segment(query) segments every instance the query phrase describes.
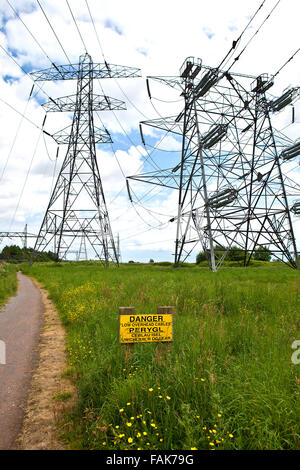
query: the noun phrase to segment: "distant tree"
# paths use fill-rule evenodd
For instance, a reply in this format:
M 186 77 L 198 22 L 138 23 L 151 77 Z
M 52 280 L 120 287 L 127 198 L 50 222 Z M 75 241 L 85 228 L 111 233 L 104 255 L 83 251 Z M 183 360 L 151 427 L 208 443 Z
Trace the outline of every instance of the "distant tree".
M 265 246 L 259 246 L 255 251 L 253 257 L 254 260 L 266 261 L 270 261 L 271 259 L 271 253 L 269 249 Z
M 154 260 L 151 258 L 149 261 L 149 263 L 154 263 Z
M 129 260 L 128 263 L 134 263 L 134 261 L 133 260 Z
M 196 257 L 196 264 L 200 264 L 199 263 L 206 260 L 207 259 L 206 256 L 205 252 L 201 251 L 203 252 L 199 252 Z
M 240 261 L 244 260 L 245 250 L 236 246 L 232 246 L 229 250 L 227 256 L 227 260 L 232 261 Z

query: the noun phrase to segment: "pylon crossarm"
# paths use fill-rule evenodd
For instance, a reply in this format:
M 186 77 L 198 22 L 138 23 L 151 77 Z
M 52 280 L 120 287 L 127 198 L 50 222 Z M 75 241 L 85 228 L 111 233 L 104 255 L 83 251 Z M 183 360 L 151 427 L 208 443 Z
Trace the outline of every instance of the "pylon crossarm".
M 69 144 L 70 134 L 72 126 L 71 125 L 53 134 L 52 137 L 58 144 L 64 145 Z M 106 129 L 102 129 L 95 127 L 94 130 L 95 143 L 111 143 L 113 142 L 110 135 Z M 87 128 L 86 131 L 78 135 L 78 140 L 77 138 L 78 143 L 83 144 L 88 142 L 89 136 L 89 131 Z
M 125 102 L 105 95 L 97 95 L 93 94 L 90 100 L 81 103 L 81 111 L 85 112 L 89 111 L 91 105 L 92 111 L 121 110 L 126 110 L 126 106 Z M 76 95 L 71 95 L 65 97 L 57 98 L 54 100 L 52 99 L 42 105 L 44 109 L 48 112 L 74 112 L 77 106 L 76 99 Z
M 154 119 L 150 120 L 143 121 L 142 120 L 140 124 L 142 124 L 157 128 L 168 132 L 177 134 L 181 136 L 182 136 L 183 128 L 182 123 L 178 122 L 176 122 L 176 116 L 170 116 L 170 117 Z
M 141 77 L 140 69 L 132 67 L 129 67 L 111 64 L 99 63 L 93 63 L 91 68 L 88 62 L 83 67 L 80 67 L 81 64 L 63 65 L 56 66 L 54 63 L 52 67 L 39 71 L 33 72 L 29 75 L 33 77 L 35 81 L 47 81 L 76 79 L 84 78 L 85 71 L 91 79 L 118 78 L 132 78 Z

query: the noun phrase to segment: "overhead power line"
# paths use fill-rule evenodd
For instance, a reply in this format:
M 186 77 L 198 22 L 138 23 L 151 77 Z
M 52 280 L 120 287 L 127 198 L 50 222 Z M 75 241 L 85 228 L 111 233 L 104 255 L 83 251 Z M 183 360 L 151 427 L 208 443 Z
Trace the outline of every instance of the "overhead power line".
M 21 22 L 28 32 L 32 38 L 38 46 L 48 60 L 52 63 L 52 62 L 48 55 L 43 47 L 30 30 L 20 16 L 16 10 L 11 4 L 9 1 L 10 0 L 6 0 L 8 4 L 12 10 Z
M 298 48 L 290 58 L 282 65 L 274 75 L 274 78 L 281 72 L 286 65 L 288 65 L 289 61 L 290 63 L 298 53 L 300 50 L 300 48 Z
M 48 16 L 45 11 L 39 0 L 36 0 L 42 12 L 50 27 L 54 35 L 62 50 L 68 62 L 71 64 L 71 63 L 67 54 L 63 46 L 54 29 L 50 21 Z
M 221 67 L 228 57 L 233 53 L 244 34 L 248 29 L 255 18 L 259 12 L 263 7 L 264 3 L 265 5 L 266 0 L 263 0 L 259 7 L 251 18 L 250 20 L 244 29 L 241 33 L 237 40 L 234 40 L 230 49 L 224 58 L 219 65 L 218 68 L 222 68 Z
M 227 70 L 228 73 L 231 69 L 236 63 L 240 58 L 241 56 L 246 50 L 252 41 L 255 37 L 261 30 L 267 21 L 271 16 L 279 4 L 280 4 L 281 0 L 278 0 L 277 2 L 270 12 L 260 25 L 258 29 L 256 31 L 251 37 L 246 44 L 242 50 L 234 60 L 230 67 Z
M 76 28 L 81 39 L 83 46 L 85 50 L 85 52 L 87 52 L 87 48 L 82 36 L 82 35 L 79 28 L 74 15 L 72 10 L 69 4 L 68 0 L 66 0 L 67 5 L 68 7 L 73 20 Z

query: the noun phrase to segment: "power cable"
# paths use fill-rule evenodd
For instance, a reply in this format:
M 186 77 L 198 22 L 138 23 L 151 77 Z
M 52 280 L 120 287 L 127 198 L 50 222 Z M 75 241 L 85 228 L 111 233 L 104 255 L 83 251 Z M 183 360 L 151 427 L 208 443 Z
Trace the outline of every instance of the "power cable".
M 20 203 L 24 192 L 25 188 L 31 169 L 33 163 L 38 147 L 39 143 L 42 133 L 42 128 L 40 133 L 39 133 L 35 148 L 30 162 L 22 189 L 21 190 L 17 204 L 9 226 L 9 230 L 7 231 L 10 231 L 13 224 L 14 223 L 16 214 L 19 208 Z
M 289 61 L 290 63 L 298 53 L 300 50 L 300 48 L 298 48 L 292 56 L 284 63 L 274 75 L 274 78 L 281 72 L 286 65 L 288 65 Z
M 217 68 L 220 69 L 223 64 L 229 57 L 233 53 L 236 48 L 236 47 L 251 24 L 259 12 L 263 7 L 264 3 L 265 5 L 266 0 L 263 0 L 259 7 L 256 11 L 254 15 L 250 18 L 250 20 L 240 35 L 237 40 L 234 40 L 232 45 L 229 51 L 221 62 Z
M 21 22 L 28 32 L 38 46 L 49 61 L 53 64 L 53 63 L 44 49 L 41 44 L 37 40 L 33 34 L 24 22 L 18 13 L 8 0 L 6 0 L 6 1 L 15 14 Z
M 43 90 L 43 84 L 42 86 L 37 82 L 34 79 L 16 60 L 0 43 L 0 49 L 4 51 L 7 56 L 17 65 L 24 74 L 24 75 L 28 76 L 37 88 L 39 88 L 40 91 L 46 95 L 48 99 L 51 99 L 49 95 Z
M 30 93 L 20 120 L 11 146 L 7 157 L 0 177 L 0 183 L 2 180 L 5 172 L 11 156 L 16 142 L 18 138 L 19 134 L 23 121 L 24 117 L 26 113 L 29 102 L 32 96 L 34 97 L 33 93 L 34 85 L 33 86 L 30 92 Z
M 71 63 L 67 54 L 66 53 L 66 52 L 52 25 L 48 17 L 48 16 L 45 11 L 39 0 L 36 0 L 39 6 L 53 33 L 63 52 L 67 60 L 70 64 L 71 66 Z
M 1 103 L 2 102 L 17 113 L 24 119 L 25 119 L 35 127 L 40 130 L 44 132 L 47 135 L 53 138 L 53 136 L 47 132 L 38 125 L 32 121 L 21 112 L 19 111 L 11 105 L 1 98 L 0 99 Z
M 234 60 L 230 67 L 227 70 L 227 74 L 231 69 L 236 63 L 240 58 L 242 54 L 243 54 L 250 44 L 254 38 L 260 31 L 266 22 L 271 16 L 281 1 L 282 0 L 278 0 L 277 2 L 265 19 L 263 21 L 257 30 L 251 37 L 246 44 L 242 50 L 239 54 Z
M 80 37 L 86 53 L 87 53 L 87 50 L 86 45 L 84 41 L 81 33 L 75 18 L 71 8 L 69 4 L 68 0 L 66 0 L 66 2 L 68 6 L 69 10 L 74 22 L 76 28 Z

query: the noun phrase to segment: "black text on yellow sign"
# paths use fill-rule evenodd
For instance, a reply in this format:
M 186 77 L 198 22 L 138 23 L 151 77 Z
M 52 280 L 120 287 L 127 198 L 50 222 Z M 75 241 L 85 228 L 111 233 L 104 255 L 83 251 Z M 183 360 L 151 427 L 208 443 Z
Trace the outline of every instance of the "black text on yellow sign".
M 173 314 L 139 315 L 134 314 L 130 315 L 125 314 L 120 316 L 120 343 L 158 342 L 171 342 L 173 339 Z

